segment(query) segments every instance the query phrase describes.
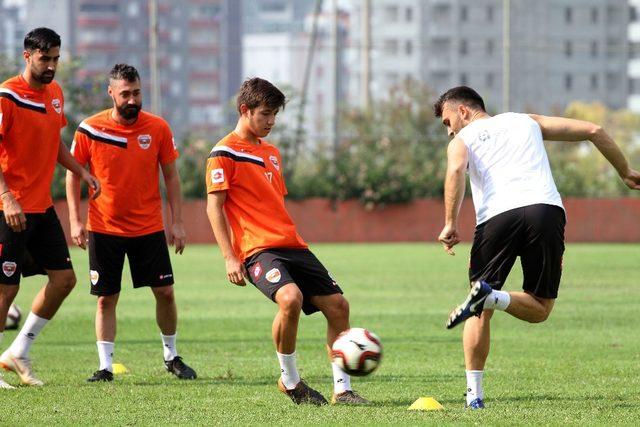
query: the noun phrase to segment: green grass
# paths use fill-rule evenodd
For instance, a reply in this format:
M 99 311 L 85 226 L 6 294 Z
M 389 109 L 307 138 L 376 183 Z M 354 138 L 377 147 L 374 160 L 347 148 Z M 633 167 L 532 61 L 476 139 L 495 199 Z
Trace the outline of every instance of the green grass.
M 369 377 L 353 380 L 354 387 L 375 404 L 362 408 L 294 406 L 275 386 L 279 370 L 270 336 L 271 321 L 277 307 L 251 286 L 241 289 L 225 282 L 224 265 L 215 246 L 191 246 L 182 257 L 173 256 L 179 315 L 178 350 L 200 375 L 196 381 L 180 382 L 163 371 L 161 342 L 155 322 L 153 298 L 149 289 L 132 290 L 127 270 L 119 306 L 115 361 L 123 363 L 132 371 L 109 384 L 89 384 L 84 381 L 98 366 L 93 327 L 95 299 L 88 294 L 87 254 L 75 250 L 72 255 L 80 282 L 55 319 L 43 331 L 32 349 L 36 372 L 46 383 L 46 387 L 1 391 L 0 425 L 53 424 L 287 424 L 434 424 L 565 425 L 638 424 L 640 417 L 640 349 L 636 315 L 639 307 L 640 245 L 569 245 L 564 259 L 565 270 L 559 298 L 548 322 L 532 326 L 499 312 L 494 316 L 491 353 L 485 379 L 487 410 L 470 412 L 462 409 L 465 385 L 460 328 L 449 332 L 442 327 L 449 310 L 465 296 L 468 246 L 459 247 L 457 257 L 448 257 L 439 246 L 422 244 L 351 244 L 347 245 L 314 245 L 313 250 L 338 280 L 351 304 L 352 324 L 371 329 L 381 336 L 385 352 L 380 369 Z M 318 314 L 301 319 L 298 347 L 299 367 L 309 384 L 330 396 L 331 371 L 323 350 L 324 320 Z M 405 410 L 419 396 L 433 396 L 446 407 L 444 412 L 414 412 Z M 16 301 L 26 311 L 43 278 L 25 280 Z M 520 289 L 521 273 L 516 267 L 505 289 Z M 2 348 L 8 347 L 16 332 L 6 332 Z M 15 385 L 17 378 L 8 372 L 4 377 Z

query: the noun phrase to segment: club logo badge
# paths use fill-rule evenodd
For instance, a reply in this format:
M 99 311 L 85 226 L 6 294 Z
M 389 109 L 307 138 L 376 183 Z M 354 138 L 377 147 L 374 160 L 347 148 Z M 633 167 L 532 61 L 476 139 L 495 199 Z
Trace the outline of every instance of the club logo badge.
M 143 135 L 139 135 L 137 139 L 139 144 L 141 148 L 146 150 L 150 147 L 152 139 L 151 135 L 145 134 Z
M 212 183 L 222 183 L 225 181 L 224 174 L 224 170 L 221 168 L 216 168 L 218 169 L 213 169 L 211 172 L 211 179 Z
M 254 267 L 252 269 L 252 273 L 255 279 L 257 279 L 261 276 L 262 272 L 262 268 L 260 264 L 261 263 L 256 263 Z
M 272 163 L 275 168 L 279 171 L 279 163 L 277 157 L 273 155 L 272 155 L 268 157 L 270 158 L 269 159 Z
M 52 100 L 52 106 L 56 112 L 56 113 L 60 114 L 62 110 L 61 103 L 61 101 L 57 98 L 56 98 Z
M 281 277 L 281 273 L 279 269 L 275 268 L 273 268 L 266 273 L 266 279 L 271 283 L 276 283 L 280 281 Z
M 99 273 L 95 270 L 90 270 L 90 280 L 92 285 L 96 285 L 98 283 L 99 279 Z
M 5 261 L 4 263 L 3 261 L 2 268 L 3 272 L 6 277 L 11 277 L 15 272 L 17 268 L 17 264 L 14 262 L 9 261 Z

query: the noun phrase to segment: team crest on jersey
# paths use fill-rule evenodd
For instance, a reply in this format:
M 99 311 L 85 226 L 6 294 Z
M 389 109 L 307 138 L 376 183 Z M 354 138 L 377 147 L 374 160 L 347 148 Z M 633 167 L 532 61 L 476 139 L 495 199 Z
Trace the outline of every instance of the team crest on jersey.
M 218 169 L 213 169 L 211 172 L 211 179 L 212 183 L 222 183 L 225 181 L 224 174 L 224 170 L 221 168 L 216 168 Z
M 3 261 L 2 268 L 3 272 L 6 277 L 11 277 L 15 272 L 17 268 L 17 264 L 14 262 L 9 261 L 5 261 L 4 263 Z
M 269 157 L 270 162 L 271 161 L 273 165 L 276 169 L 277 170 L 279 170 L 279 165 L 278 158 L 276 156 L 272 155 L 270 156 Z
M 56 112 L 56 113 L 60 114 L 62 110 L 61 103 L 61 101 L 57 98 L 56 98 L 52 100 L 52 106 Z
M 267 272 L 265 278 L 271 283 L 276 283 L 280 281 L 281 277 L 281 273 L 279 269 L 275 268 L 273 268 Z
M 256 263 L 252 269 L 252 273 L 255 279 L 257 279 L 261 276 L 262 272 L 262 268 L 260 262 Z
M 146 150 L 150 147 L 152 139 L 151 135 L 145 134 L 143 135 L 139 135 L 137 139 L 139 144 L 141 148 Z
M 90 280 L 92 285 L 96 285 L 98 283 L 99 279 L 99 273 L 95 270 L 90 270 Z

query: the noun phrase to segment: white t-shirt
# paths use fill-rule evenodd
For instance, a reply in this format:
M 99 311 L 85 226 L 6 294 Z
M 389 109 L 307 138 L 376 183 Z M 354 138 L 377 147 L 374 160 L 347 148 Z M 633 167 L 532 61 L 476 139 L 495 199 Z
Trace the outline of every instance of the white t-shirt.
M 536 204 L 556 205 L 564 209 L 551 172 L 539 125 L 526 114 L 504 113 L 485 119 L 474 120 L 456 135 L 463 140 L 468 150 L 469 156 L 468 170 L 470 177 L 473 200 L 476 212 L 476 222 L 480 224 L 503 212 L 520 207 Z

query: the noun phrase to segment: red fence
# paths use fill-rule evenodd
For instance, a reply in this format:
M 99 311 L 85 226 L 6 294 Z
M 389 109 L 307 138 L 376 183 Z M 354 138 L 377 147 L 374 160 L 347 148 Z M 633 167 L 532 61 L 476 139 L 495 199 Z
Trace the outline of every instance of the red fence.
M 402 205 L 394 205 L 367 211 L 358 201 L 341 202 L 334 204 L 322 198 L 295 202 L 289 201 L 287 205 L 301 235 L 307 242 L 389 242 L 414 241 L 435 242 L 444 222 L 444 209 L 442 200 L 421 200 Z M 568 242 L 640 242 L 640 199 L 623 198 L 619 199 L 568 199 L 564 200 L 568 218 L 566 237 Z M 205 211 L 206 202 L 202 200 L 186 201 L 182 210 L 189 243 L 213 243 L 214 239 Z M 475 224 L 475 217 L 471 202 L 468 198 L 463 204 L 460 220 L 461 233 L 465 241 L 471 241 Z M 68 236 L 67 206 L 65 202 L 56 202 L 56 209 Z

